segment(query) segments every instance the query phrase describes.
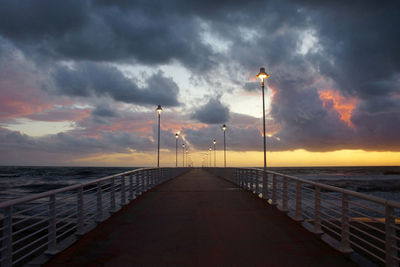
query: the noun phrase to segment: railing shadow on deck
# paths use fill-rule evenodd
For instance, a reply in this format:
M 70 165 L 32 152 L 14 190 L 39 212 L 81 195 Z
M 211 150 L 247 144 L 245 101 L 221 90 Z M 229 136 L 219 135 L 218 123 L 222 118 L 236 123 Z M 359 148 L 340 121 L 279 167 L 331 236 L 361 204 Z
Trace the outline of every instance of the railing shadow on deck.
M 1 266 L 21 266 L 30 262 L 34 265 L 41 264 L 49 258 L 72 244 L 81 236 L 95 227 L 114 213 L 143 193 L 155 186 L 180 175 L 190 170 L 190 168 L 146 168 L 125 172 L 84 183 L 58 189 L 0 203 L 0 233 L 1 249 L 0 254 Z
M 265 199 L 268 204 L 276 206 L 281 211 L 286 213 L 293 219 L 302 223 L 305 228 L 314 233 L 321 236 L 321 239 L 342 252 L 350 255 L 362 263 L 367 258 L 370 263 L 389 266 L 398 266 L 400 261 L 400 219 L 400 203 L 345 189 L 311 181 L 271 171 L 255 168 L 203 168 L 207 171 L 255 194 L 259 197 Z

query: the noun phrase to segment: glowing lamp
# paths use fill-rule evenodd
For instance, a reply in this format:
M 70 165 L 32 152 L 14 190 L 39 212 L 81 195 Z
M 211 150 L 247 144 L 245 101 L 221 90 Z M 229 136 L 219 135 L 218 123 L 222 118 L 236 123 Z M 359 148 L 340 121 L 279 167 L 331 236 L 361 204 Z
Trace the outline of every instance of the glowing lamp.
M 161 114 L 162 110 L 163 110 L 161 106 L 162 105 L 158 105 L 158 108 L 157 106 L 156 111 L 159 113 L 157 114 Z
M 265 68 L 261 67 L 263 68 L 260 68 L 260 72 L 258 73 L 256 77 L 261 79 L 262 81 L 267 78 L 271 76 L 265 72 Z
M 225 124 L 222 126 L 222 130 L 225 131 L 226 131 L 227 127 Z

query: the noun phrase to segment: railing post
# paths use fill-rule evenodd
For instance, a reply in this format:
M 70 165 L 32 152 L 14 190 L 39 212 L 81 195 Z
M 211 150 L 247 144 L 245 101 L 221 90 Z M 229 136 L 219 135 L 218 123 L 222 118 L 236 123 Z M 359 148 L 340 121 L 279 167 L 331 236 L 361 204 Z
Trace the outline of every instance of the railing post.
M 121 196 L 120 203 L 121 201 L 121 206 L 125 205 L 126 201 L 126 192 L 125 181 L 125 177 L 123 174 L 120 179 L 121 179 Z
M 276 175 L 274 174 L 272 174 L 272 205 L 276 205 L 277 203 L 276 199 L 277 183 Z
M 396 245 L 396 240 L 395 238 L 396 234 L 395 223 L 394 208 L 386 204 L 385 209 L 385 238 L 386 262 L 386 266 L 398 266 L 398 261 L 393 257 L 397 256 Z
M 247 170 L 245 170 L 247 169 L 243 170 L 244 185 L 243 189 L 246 190 L 247 190 L 247 185 L 248 179 L 247 174 Z
M 236 185 L 239 185 L 239 183 L 238 170 L 239 169 L 235 168 L 235 173 L 234 171 L 235 175 L 235 181 Z
M 253 171 L 255 172 L 255 176 L 256 186 L 255 188 L 257 197 L 259 194 L 259 171 L 257 170 Z
M 149 170 L 145 171 L 145 176 L 146 184 L 145 191 L 148 191 L 150 187 L 149 182 L 150 178 L 149 177 L 149 171 L 147 171 Z
M 132 201 L 134 199 L 133 188 L 133 179 L 132 175 L 133 174 L 129 175 L 129 201 Z
M 268 176 L 264 169 L 262 172 L 262 183 L 263 187 L 262 192 L 262 198 L 266 200 L 268 200 Z
M 342 208 L 341 229 L 341 248 L 340 246 L 341 251 L 345 253 L 350 252 L 352 251 L 350 245 L 350 237 L 349 230 L 350 232 L 349 221 L 349 216 L 348 199 L 348 195 L 344 193 L 342 193 Z
M 52 255 L 56 254 L 56 196 L 57 195 L 54 194 L 50 195 L 49 204 L 49 214 L 48 237 L 48 248 L 46 252 L 46 254 L 48 254 Z
M 242 189 L 246 189 L 245 188 L 246 181 L 245 170 L 241 170 L 241 175 L 240 173 L 241 177 L 241 185 Z
M 289 211 L 288 210 L 287 204 L 288 202 L 288 182 L 286 177 L 283 177 L 282 184 L 282 210 L 285 212 Z
M 145 171 L 141 171 L 140 173 L 141 187 L 141 193 L 140 191 L 141 195 L 145 190 L 145 178 L 144 174 L 145 176 Z
M 321 189 L 319 186 L 315 186 L 315 190 L 314 207 L 314 233 L 318 234 L 322 234 L 321 223 Z
M 255 191 L 256 185 L 255 176 L 255 172 L 254 170 L 250 170 L 251 186 L 250 190 L 252 193 L 256 193 Z
M 83 215 L 84 217 L 83 208 L 83 186 L 80 186 L 78 190 L 77 201 L 77 235 L 83 235 L 84 231 L 84 222 Z
M 300 181 L 296 181 L 296 203 L 295 220 L 298 221 L 302 221 L 302 185 Z
M 116 210 L 116 206 L 115 189 L 115 178 L 112 178 L 111 181 L 111 189 L 110 202 L 111 200 L 110 206 L 111 212 L 115 212 Z
M 102 205 L 102 197 L 101 182 L 97 182 L 97 193 L 96 191 L 97 199 L 97 217 L 96 222 L 101 222 L 103 218 L 103 213 L 102 215 L 103 210 Z
M 134 176 L 135 180 L 135 197 L 141 194 L 140 187 L 139 173 L 136 172 Z
M 250 192 L 251 188 L 251 172 L 250 170 L 246 170 L 247 184 L 247 190 L 249 190 Z
M 5 253 L 2 253 L 2 257 L 1 266 L 5 266 L 8 267 L 12 266 L 12 216 L 12 212 L 13 206 L 9 206 L 5 208 L 4 215 L 3 224 L 4 222 L 3 234 L 4 238 L 2 242 L 2 251 Z

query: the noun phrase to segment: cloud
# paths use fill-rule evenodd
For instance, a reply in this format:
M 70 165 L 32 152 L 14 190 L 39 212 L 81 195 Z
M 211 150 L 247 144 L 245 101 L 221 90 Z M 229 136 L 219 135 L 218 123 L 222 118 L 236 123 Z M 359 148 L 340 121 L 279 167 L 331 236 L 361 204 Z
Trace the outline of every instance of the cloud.
M 144 2 L 137 2 L 128 4 L 108 3 L 99 3 L 99 1 L 79 0 L 66 3 L 57 3 L 53 1 L 43 1 L 39 3 L 32 3 L 28 0 L 17 3 L 2 1 L 0 11 L 0 34 L 8 38 L 25 51 L 30 51 L 33 56 L 41 56 L 58 60 L 122 61 L 131 60 L 146 64 L 164 64 L 176 59 L 187 67 L 199 70 L 211 67 L 214 63 L 212 50 L 201 42 L 199 33 L 200 29 L 195 16 L 182 16 L 176 13 L 172 6 L 160 4 L 154 9 L 149 9 L 149 4 Z
M 46 141 L 59 148 L 62 142 L 81 144 L 90 151 L 125 151 L 121 144 L 131 143 L 134 148 L 141 149 L 135 142 L 142 141 L 148 145 L 154 144 L 154 114 L 142 110 L 136 106 L 164 105 L 178 108 L 180 115 L 163 113 L 162 136 L 173 135 L 175 131 L 181 130 L 188 142 L 201 149 L 222 134 L 217 124 L 229 122 L 228 149 L 262 151 L 261 120 L 257 118 L 233 113 L 221 101 L 219 97 L 210 98 L 204 106 L 182 106 L 178 99 L 186 89 L 190 98 L 192 88 L 215 88 L 215 94 L 233 97 L 241 90 L 260 90 L 260 84 L 251 80 L 262 65 L 271 75 L 266 84 L 274 91 L 266 131 L 274 136 L 268 138 L 269 149 L 276 150 L 303 148 L 312 151 L 327 151 L 346 148 L 351 149 L 385 150 L 400 151 L 400 97 L 394 97 L 400 93 L 400 28 L 394 26 L 400 24 L 399 2 L 391 1 L 380 3 L 369 1 L 346 3 L 339 1 L 309 1 L 302 3 L 290 1 L 186 1 L 178 0 L 157 2 L 141 1 L 70 1 L 63 3 L 44 1 L 35 4 L 25 0 L 16 2 L 6 1 L 0 2 L 0 88 L 2 95 L 0 102 L 0 118 L 7 119 L 26 117 L 38 120 L 75 119 L 77 129 Z M 179 88 L 177 75 L 171 78 L 159 71 L 141 81 L 140 73 L 129 76 L 116 66 L 122 63 L 126 66 L 137 66 L 154 69 L 173 63 L 192 72 L 187 88 Z M 71 114 L 54 106 L 61 103 L 60 94 L 70 100 L 72 105 L 78 101 L 83 105 L 96 106 L 89 117 L 71 108 Z M 32 151 L 41 149 L 42 140 L 7 132 L 7 139 L 18 140 Z M 135 105 L 132 112 L 114 106 L 114 101 Z M 163 141 L 167 148 L 174 148 L 174 138 Z M 96 140 L 110 142 L 104 148 Z M 97 104 L 98 99 L 105 100 L 101 106 Z
M 147 79 L 145 87 L 139 87 L 133 79 L 127 77 L 115 67 L 109 65 L 92 63 L 87 62 L 78 64 L 72 68 L 65 66 L 58 66 L 52 75 L 58 88 L 58 92 L 70 96 L 86 97 L 97 96 L 106 96 L 111 97 L 115 100 L 127 103 L 144 104 L 175 106 L 180 105 L 177 99 L 179 91 L 179 86 L 170 78 L 164 77 L 163 72 L 159 71 Z
M 62 133 L 36 138 L 31 137 L 14 131 L 10 131 L 0 127 L 0 160 L 5 164 L 12 162 L 33 162 L 36 164 L 56 163 L 63 164 L 63 160 L 71 160 L 77 157 L 99 153 L 132 153 L 132 150 L 141 151 L 145 151 L 152 150 L 154 146 L 153 142 L 148 138 L 135 135 L 124 132 L 99 132 L 100 136 L 98 138 L 75 135 L 72 133 Z
M 212 124 L 219 124 L 228 121 L 230 116 L 229 109 L 227 106 L 223 105 L 219 99 L 210 99 L 206 104 L 202 106 L 195 110 L 191 117 L 193 119 L 195 119 L 203 123 Z

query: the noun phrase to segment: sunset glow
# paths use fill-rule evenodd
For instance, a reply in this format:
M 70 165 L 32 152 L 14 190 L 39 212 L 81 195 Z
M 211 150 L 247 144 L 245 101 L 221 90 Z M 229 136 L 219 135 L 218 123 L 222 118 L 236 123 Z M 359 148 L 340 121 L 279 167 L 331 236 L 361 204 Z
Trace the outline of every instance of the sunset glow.
M 339 91 L 335 90 L 319 90 L 318 92 L 321 99 L 325 108 L 329 109 L 333 108 L 334 109 L 340 114 L 340 118 L 344 121 L 350 126 L 353 127 L 351 120 L 351 116 L 354 109 L 357 107 L 358 101 L 356 98 L 350 97 L 345 98 L 343 95 L 341 95 Z

